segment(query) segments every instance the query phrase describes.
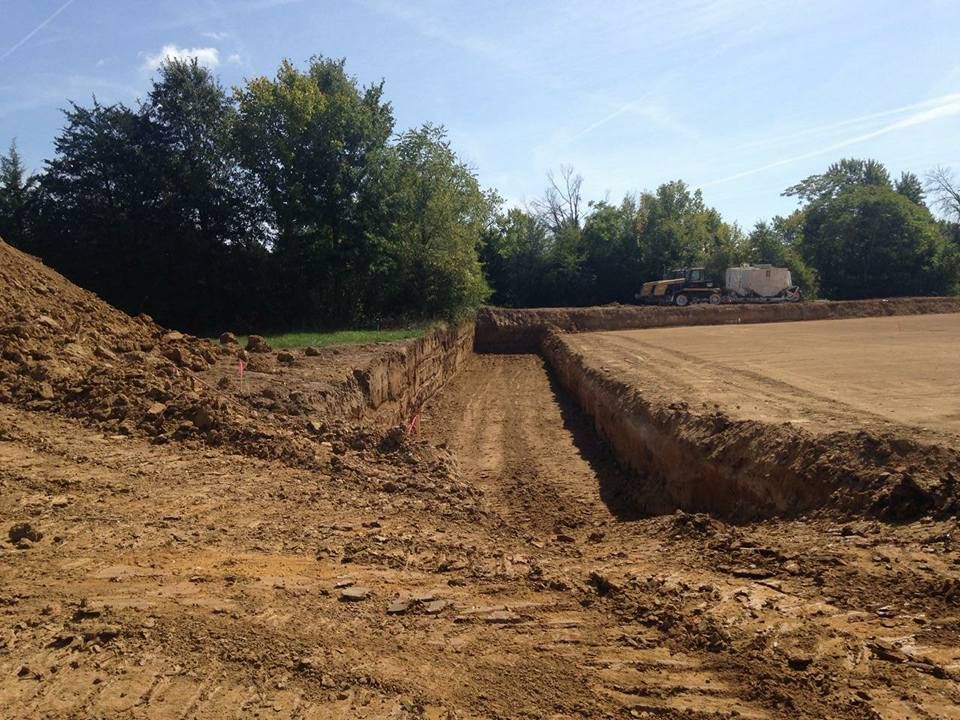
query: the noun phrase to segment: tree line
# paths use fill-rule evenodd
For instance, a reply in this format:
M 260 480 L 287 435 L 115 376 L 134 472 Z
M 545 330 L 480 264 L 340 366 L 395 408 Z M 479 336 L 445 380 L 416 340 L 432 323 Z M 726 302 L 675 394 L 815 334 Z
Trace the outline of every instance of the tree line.
M 725 221 L 717 210 L 706 205 L 701 194 L 679 180 L 663 184 L 654 191 L 624 197 L 618 204 L 602 201 L 583 206 L 580 177 L 566 167 L 558 177 L 551 176 L 547 193 L 525 210 L 513 209 L 497 217 L 480 251 L 493 289 L 493 303 L 513 306 L 580 305 L 631 301 L 643 279 L 661 278 L 671 268 L 702 266 L 720 284 L 727 267 L 744 263 L 768 263 L 791 269 L 794 281 L 808 298 L 851 299 L 905 295 L 939 295 L 960 293 L 960 192 L 949 171 L 939 168 L 930 174 L 926 185 L 912 172 L 893 181 L 884 165 L 874 160 L 845 159 L 785 190 L 784 195 L 797 198 L 800 205 L 791 215 L 757 223 L 749 232 Z M 926 205 L 927 190 L 945 217 L 937 219 Z
M 165 324 L 195 331 L 345 327 L 388 319 L 453 318 L 478 305 L 490 295 L 477 252 L 483 230 L 490 224 L 500 201 L 454 153 L 442 127 L 427 125 L 396 134 L 391 105 L 383 99 L 382 84 L 361 87 L 345 70 L 343 61 L 314 57 L 303 70 L 284 61 L 274 78 L 258 77 L 228 93 L 208 70 L 195 62 L 167 62 L 140 106 L 71 104 L 65 111 L 66 125 L 55 140 L 53 156 L 38 175 L 28 178 L 14 146 L 3 162 L 0 196 L 0 235 L 130 313 L 147 312 Z
M 579 305 L 631 301 L 640 284 L 672 268 L 703 265 L 720 281 L 725 267 L 751 261 L 787 266 L 807 295 L 836 299 L 956 293 L 960 284 L 960 191 L 949 171 L 937 168 L 924 183 L 910 172 L 893 181 L 885 167 L 875 160 L 844 160 L 784 191 L 799 202 L 798 210 L 745 231 L 705 203 L 702 193 L 677 180 L 618 202 L 583 202 L 581 178 L 569 167 L 549 177 L 546 192 L 526 208 L 505 208 L 495 191 L 482 188 L 474 171 L 457 156 L 441 126 L 427 125 L 398 133 L 381 83 L 364 87 L 346 72 L 344 61 L 316 57 L 302 69 L 284 61 L 273 78 L 257 77 L 229 92 L 197 61 L 166 62 L 139 106 L 70 103 L 52 156 L 37 175 L 27 173 L 14 144 L 0 160 L 0 235 L 130 313 L 147 312 L 165 324 L 197 332 L 331 328 L 462 316 L 487 301 L 510 306 Z M 936 218 L 927 206 L 927 197 L 942 213 Z

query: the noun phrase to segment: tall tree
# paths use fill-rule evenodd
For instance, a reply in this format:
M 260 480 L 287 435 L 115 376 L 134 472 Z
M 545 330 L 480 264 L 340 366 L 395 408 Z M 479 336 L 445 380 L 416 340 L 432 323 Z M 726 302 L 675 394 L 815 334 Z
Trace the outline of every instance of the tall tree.
M 559 180 L 551 170 L 548 174 L 548 186 L 543 197 L 533 201 L 532 209 L 554 234 L 558 234 L 567 228 L 579 229 L 581 224 L 582 192 L 582 177 L 570 166 L 561 166 Z
M 638 224 L 638 208 L 636 199 L 628 195 L 617 206 L 604 202 L 593 204 L 583 229 L 583 270 L 587 292 L 582 301 L 588 303 L 631 302 L 641 283 L 641 270 L 640 239 Z
M 775 266 L 789 268 L 793 282 L 798 285 L 806 298 L 812 299 L 817 296 L 819 289 L 815 271 L 803 258 L 798 249 L 802 235 L 802 214 L 795 213 L 790 218 L 775 217 L 771 223 L 761 222 L 756 223 L 748 238 L 749 255 L 748 260 L 753 263 L 768 263 Z
M 359 319 L 367 310 L 357 289 L 367 285 L 386 221 L 381 209 L 385 190 L 382 176 L 389 156 L 388 141 L 394 128 L 391 106 L 382 99 L 382 83 L 362 88 L 345 70 L 345 61 L 314 57 L 303 72 L 285 60 L 274 78 L 257 77 L 235 92 L 239 110 L 235 138 L 245 166 L 258 175 L 277 219 L 274 247 L 280 270 L 280 284 L 287 289 L 284 314 L 311 324 Z
M 783 192 L 783 196 L 796 196 L 802 202 L 813 202 L 834 197 L 843 190 L 852 186 L 875 186 L 888 188 L 892 187 L 889 173 L 883 164 L 876 160 L 844 159 L 830 165 L 824 173 L 809 176 L 800 182 L 788 188 Z
M 454 153 L 442 127 L 426 125 L 401 135 L 395 148 L 395 161 L 391 174 L 391 235 L 395 240 L 390 249 L 395 262 L 379 283 L 394 288 L 393 304 L 408 307 L 420 317 L 441 314 L 452 320 L 483 302 L 490 294 L 480 263 L 478 252 L 485 233 L 492 223 L 499 201 L 496 195 L 482 190 L 474 174 Z
M 845 189 L 837 195 L 814 203 L 806 210 L 802 247 L 805 258 L 818 270 L 822 288 L 829 297 L 838 299 L 954 293 L 958 279 L 954 260 L 939 229 L 927 210 L 889 188 L 881 186 L 853 186 Z
M 248 319 L 258 295 L 256 266 L 262 262 L 268 218 L 253 176 L 243 171 L 229 150 L 231 103 L 210 73 L 195 62 L 164 63 L 146 101 L 136 111 L 121 105 L 84 107 L 74 104 L 66 112 L 67 124 L 55 143 L 56 155 L 48 163 L 40 184 L 37 221 L 42 230 L 37 246 L 43 257 L 76 281 L 130 312 L 147 311 L 166 323 L 195 331 L 210 331 Z
M 927 174 L 927 189 L 933 196 L 937 207 L 954 223 L 960 223 L 960 181 L 956 180 L 952 171 L 947 167 L 939 167 Z
M 36 186 L 36 177 L 28 176 L 17 148 L 15 140 L 12 140 L 7 155 L 0 155 L 0 236 L 12 244 L 27 249 L 29 244 L 28 231 L 28 219 L 31 203 Z
M 906 197 L 917 205 L 925 206 L 925 194 L 924 187 L 918 176 L 911 172 L 903 172 L 894 187 L 896 192 Z
M 549 305 L 552 301 L 551 289 L 549 283 L 549 240 L 547 228 L 538 218 L 519 208 L 511 208 L 507 213 L 498 215 L 492 225 L 485 231 L 481 254 L 485 274 L 493 289 L 494 294 L 492 300 L 495 304 L 516 307 L 528 307 Z

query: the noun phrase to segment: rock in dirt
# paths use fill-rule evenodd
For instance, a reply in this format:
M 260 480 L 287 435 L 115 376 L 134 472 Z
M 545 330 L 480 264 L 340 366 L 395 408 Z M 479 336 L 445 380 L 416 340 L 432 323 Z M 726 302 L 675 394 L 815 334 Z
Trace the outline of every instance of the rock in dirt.
M 408 599 L 400 599 L 389 605 L 386 612 L 391 615 L 404 614 L 409 610 L 412 604 L 412 601 Z
M 37 324 L 45 326 L 50 329 L 58 332 L 62 329 L 59 323 L 49 316 L 47 315 L 40 315 L 37 319 Z
M 151 404 L 146 413 L 148 417 L 153 418 L 161 417 L 166 410 L 166 405 L 162 403 L 158 402 Z
M 438 614 L 452 604 L 449 600 L 435 600 L 434 601 L 428 602 L 424 605 L 424 610 L 426 614 Z
M 277 360 L 282 363 L 287 364 L 292 364 L 295 360 L 295 356 L 291 353 L 286 351 L 282 351 L 277 353 Z
M 13 525 L 7 533 L 11 543 L 18 543 L 21 539 L 26 539 L 32 542 L 37 542 L 43 537 L 43 533 L 35 528 L 29 523 L 24 522 Z
M 215 423 L 215 419 L 211 410 L 205 406 L 200 406 L 195 410 L 191 419 L 194 426 L 201 431 L 205 431 L 211 428 Z
M 341 592 L 340 597 L 341 601 L 350 602 L 357 602 L 365 600 L 369 598 L 371 592 L 369 588 L 354 586 L 345 589 Z
M 522 622 L 522 617 L 514 612 L 506 610 L 502 610 L 500 611 L 495 611 L 490 613 L 483 618 L 484 622 L 491 624 L 516 624 Z
M 42 674 L 33 670 L 28 666 L 22 665 L 17 673 L 17 677 L 22 679 L 41 680 L 43 676 Z
M 312 347 L 308 347 L 304 349 L 304 354 L 309 357 L 313 357 L 321 355 L 319 349 Z
M 272 351 L 272 347 L 268 343 L 265 338 L 259 335 L 249 335 L 246 350 L 250 352 L 261 353 L 267 353 Z
M 795 671 L 805 671 L 813 662 L 813 657 L 805 654 L 795 654 L 788 657 L 788 666 Z
M 238 345 L 239 343 L 236 335 L 231 332 L 225 332 L 220 335 L 219 339 L 220 345 Z
M 105 360 L 113 362 L 117 361 L 117 355 L 109 349 L 102 345 L 97 345 L 94 350 L 94 354 L 98 357 Z

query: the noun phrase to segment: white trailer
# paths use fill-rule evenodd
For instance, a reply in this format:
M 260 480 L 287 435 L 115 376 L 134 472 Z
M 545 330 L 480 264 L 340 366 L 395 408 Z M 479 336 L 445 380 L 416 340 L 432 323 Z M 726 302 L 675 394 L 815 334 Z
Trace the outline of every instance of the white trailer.
M 800 290 L 793 284 L 790 269 L 775 267 L 769 264 L 744 264 L 738 267 L 731 267 L 726 270 L 723 294 L 725 302 L 763 302 L 796 301 L 801 299 Z

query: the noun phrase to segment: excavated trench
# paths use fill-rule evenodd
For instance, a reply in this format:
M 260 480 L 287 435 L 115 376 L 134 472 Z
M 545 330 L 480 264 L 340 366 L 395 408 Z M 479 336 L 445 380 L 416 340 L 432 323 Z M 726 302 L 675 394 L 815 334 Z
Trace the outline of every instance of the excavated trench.
M 937 298 L 809 304 L 805 306 L 686 308 L 679 312 L 660 308 L 604 308 L 569 311 L 525 311 L 483 310 L 477 318 L 474 348 L 478 353 L 535 353 L 542 357 L 558 391 L 569 395 L 632 478 L 627 498 L 637 514 L 661 514 L 676 511 L 706 512 L 734 521 L 824 513 L 848 516 L 872 516 L 892 521 L 908 521 L 924 515 L 944 516 L 957 512 L 955 480 L 960 477 L 960 457 L 954 449 L 882 433 L 856 431 L 815 434 L 789 424 L 733 419 L 720 409 L 710 413 L 694 412 L 685 404 L 645 395 L 636 386 L 610 375 L 564 341 L 565 333 L 594 330 L 684 325 L 906 315 L 960 311 L 958 300 Z

